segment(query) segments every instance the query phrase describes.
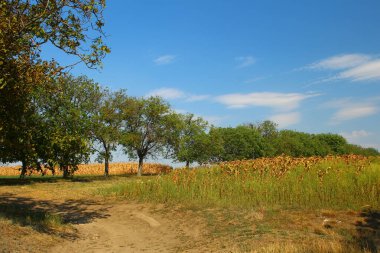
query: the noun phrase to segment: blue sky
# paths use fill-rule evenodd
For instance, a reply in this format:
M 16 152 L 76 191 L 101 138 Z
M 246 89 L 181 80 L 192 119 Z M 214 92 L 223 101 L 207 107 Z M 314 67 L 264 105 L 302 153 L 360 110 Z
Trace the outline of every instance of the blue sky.
M 113 89 L 125 88 L 132 96 L 160 95 L 167 99 L 176 111 L 190 112 L 203 117 L 211 123 L 220 126 L 234 126 L 238 124 L 269 119 L 278 123 L 280 127 L 313 133 L 328 132 L 343 134 L 351 143 L 380 148 L 380 0 L 351 1 L 347 0 L 310 1 L 306 0 L 282 1 L 250 1 L 150 0 L 130 1 L 109 1 L 105 11 L 107 42 L 112 51 L 104 61 L 104 68 L 99 71 L 87 69 L 79 65 L 73 71 L 74 75 L 85 74 L 96 81 Z M 49 48 L 47 57 L 52 55 L 65 63 L 76 61 Z

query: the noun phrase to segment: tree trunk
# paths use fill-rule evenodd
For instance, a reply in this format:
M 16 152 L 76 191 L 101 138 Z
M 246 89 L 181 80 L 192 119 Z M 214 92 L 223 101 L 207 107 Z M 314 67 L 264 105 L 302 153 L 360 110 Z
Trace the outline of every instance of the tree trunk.
M 110 145 L 108 144 L 103 140 L 102 142 L 103 144 L 105 155 L 104 153 L 105 168 L 104 172 L 104 176 L 108 177 L 109 175 L 109 167 L 110 151 Z
M 109 175 L 109 159 L 106 154 L 105 161 L 105 167 L 104 176 L 108 177 Z
M 63 166 L 62 171 L 63 169 L 63 178 L 68 178 L 70 173 L 69 174 L 69 170 L 68 166 Z
M 189 169 L 190 167 L 190 162 L 188 161 L 186 161 L 186 168 Z
M 22 163 L 22 167 L 20 177 L 20 179 L 24 179 L 27 171 L 27 166 L 25 161 L 23 159 Z
M 145 159 L 141 156 L 140 158 L 139 156 L 139 162 L 137 176 L 140 176 L 138 177 L 142 176 L 143 168 L 143 159 Z

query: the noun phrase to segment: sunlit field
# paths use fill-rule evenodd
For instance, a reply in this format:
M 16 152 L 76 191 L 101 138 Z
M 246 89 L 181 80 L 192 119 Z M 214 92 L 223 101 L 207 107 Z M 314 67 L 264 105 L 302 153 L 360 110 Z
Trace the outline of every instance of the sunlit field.
M 208 168 L 186 169 L 178 169 L 169 174 L 155 177 L 149 177 L 121 183 L 117 183 L 109 187 L 99 189 L 98 194 L 105 196 L 118 196 L 141 201 L 165 202 L 222 206 L 237 206 L 245 208 L 279 206 L 284 207 L 311 208 L 356 209 L 366 205 L 380 207 L 380 165 L 379 158 L 368 158 L 361 156 L 349 155 L 337 157 L 330 156 L 323 158 L 316 157 L 306 158 L 293 158 L 284 156 L 273 158 L 263 158 L 254 160 L 226 162 Z
M 208 167 L 174 169 L 160 164 L 145 164 L 143 177 L 135 177 L 137 164 L 110 164 L 110 177 L 103 177 L 103 165 L 82 165 L 72 178 L 63 179 L 61 175 L 45 175 L 33 174 L 21 180 L 17 178 L 17 167 L 4 169 L 1 173 L 9 175 L 0 177 L 0 222 L 5 240 L 4 249 L 47 251 L 57 242 L 65 243 L 65 238 L 78 236 L 75 226 L 76 222 L 99 216 L 99 221 L 103 221 L 102 215 L 120 215 L 111 209 L 106 213 L 99 211 L 106 205 L 129 207 L 131 212 L 143 207 L 154 217 L 165 220 L 178 228 L 180 244 L 179 250 L 184 251 L 190 249 L 209 250 L 222 248 L 234 252 L 376 252 L 379 232 L 376 224 L 379 220 L 380 198 L 380 157 L 366 157 L 353 155 L 339 156 L 300 158 L 293 158 L 285 156 L 219 163 Z M 28 239 L 37 242 L 27 247 L 21 243 L 12 244 L 12 238 L 17 238 L 19 233 L 26 233 Z M 186 232 L 189 227 L 202 230 L 202 236 L 193 238 Z M 127 223 L 129 213 L 122 211 L 126 215 L 122 220 Z
M 127 162 L 123 163 L 109 163 L 109 175 L 117 175 L 136 174 L 137 172 L 138 164 L 131 162 Z M 96 176 L 104 174 L 104 164 L 80 164 L 78 168 L 74 175 L 77 176 Z M 151 175 L 164 174 L 169 172 L 173 169 L 170 166 L 162 164 L 154 163 L 145 163 L 143 171 L 147 175 Z M 8 166 L 6 167 L 0 167 L 0 176 L 20 176 L 20 166 Z M 35 170 L 29 170 L 27 173 L 28 176 L 38 176 L 42 173 Z M 44 176 L 52 176 L 52 171 L 47 169 L 43 171 Z M 62 171 L 56 170 L 55 176 L 62 176 Z

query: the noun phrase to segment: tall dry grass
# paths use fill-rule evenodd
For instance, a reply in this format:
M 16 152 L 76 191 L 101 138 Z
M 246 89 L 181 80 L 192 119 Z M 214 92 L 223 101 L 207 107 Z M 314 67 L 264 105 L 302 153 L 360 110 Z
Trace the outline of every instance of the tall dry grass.
M 247 252 L 254 253 L 280 253 L 278 252 L 285 253 L 371 253 L 370 249 L 364 249 L 354 245 L 336 240 L 331 241 L 320 239 L 315 239 L 314 237 L 313 241 L 293 243 L 287 242 L 289 243 L 269 243 L 268 246 L 253 250 Z M 241 250 L 237 249 L 238 250 L 231 250 L 232 253 L 241 253 Z
M 129 162 L 127 163 L 109 163 L 109 174 L 112 175 L 137 174 L 138 163 Z M 75 173 L 75 175 L 104 175 L 104 164 L 81 164 L 78 169 Z M 169 173 L 172 169 L 170 166 L 161 164 L 151 163 L 145 163 L 143 166 L 143 173 L 147 175 L 153 175 Z M 5 167 L 0 167 L 0 176 L 16 176 L 20 175 L 20 166 L 9 166 Z M 28 171 L 28 175 L 39 175 L 42 173 L 35 171 Z M 62 172 L 56 169 L 56 175 L 61 176 Z M 46 170 L 46 175 L 52 175 L 51 170 Z
M 380 164 L 379 159 L 369 159 L 357 156 L 345 156 L 343 157 L 313 158 L 304 158 L 300 159 L 285 157 L 259 159 L 251 161 L 241 161 L 221 164 L 212 168 L 203 168 L 192 170 L 178 169 L 167 175 L 153 178 L 147 178 L 114 184 L 110 187 L 99 189 L 98 194 L 106 196 L 108 195 L 119 196 L 131 199 L 156 202 L 169 202 L 200 205 L 233 206 L 248 208 L 260 206 L 267 207 L 279 206 L 284 207 L 342 209 L 356 209 L 368 204 L 375 208 L 380 208 Z

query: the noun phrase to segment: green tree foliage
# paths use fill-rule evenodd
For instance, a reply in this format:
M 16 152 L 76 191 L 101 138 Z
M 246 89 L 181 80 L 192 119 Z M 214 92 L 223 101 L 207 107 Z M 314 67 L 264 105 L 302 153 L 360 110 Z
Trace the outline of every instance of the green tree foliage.
M 207 134 L 206 131 L 208 127 L 208 123 L 201 118 L 200 117 L 196 117 L 192 114 L 187 114 L 185 115 L 180 115 L 180 127 L 179 131 L 174 147 L 174 156 L 177 161 L 186 163 L 186 167 L 189 168 L 190 164 L 196 162 L 200 164 L 207 162 L 209 160 L 209 156 L 207 151 L 212 144 L 212 143 Z
M 329 147 L 330 151 L 330 153 L 338 155 L 347 153 L 346 152 L 346 150 L 347 142 L 345 138 L 337 134 L 334 134 L 329 133 L 325 134 L 320 134 L 316 135 L 316 138 L 326 146 Z
M 212 129 L 209 134 L 215 135 L 211 139 L 216 140 L 216 146 L 223 146 L 212 154 L 210 161 L 225 161 L 247 159 L 251 159 L 259 157 L 268 157 L 282 155 L 286 155 L 294 157 L 322 156 L 331 155 L 354 154 L 367 155 L 379 155 L 378 150 L 371 148 L 365 148 L 352 144 L 348 144 L 344 137 L 336 134 L 312 134 L 290 130 L 284 130 L 278 131 L 275 123 L 269 121 L 265 121 L 260 123 L 250 123 L 235 127 L 223 128 L 218 128 Z M 223 141 L 218 141 L 218 135 Z
M 88 67 L 93 68 L 100 65 L 102 59 L 109 50 L 103 42 L 103 30 L 104 22 L 102 13 L 106 3 L 102 0 L 97 1 L 89 0 L 67 0 L 63 1 L 53 0 L 38 0 L 34 1 L 18 0 L 2 0 L 0 4 L 0 151 L 1 159 L 5 162 L 11 162 L 22 159 L 22 156 L 31 157 L 35 155 L 29 154 L 20 155 L 20 152 L 15 150 L 25 150 L 35 146 L 34 140 L 38 134 L 34 132 L 35 126 L 35 109 L 33 101 L 36 92 L 52 88 L 51 84 L 64 69 L 54 60 L 43 60 L 41 56 L 43 52 L 43 45 L 49 44 L 68 54 L 75 56 L 79 62 L 84 62 Z M 50 93 L 56 91 L 52 89 Z
M 351 154 L 355 154 L 367 156 L 375 156 L 379 155 L 379 151 L 374 148 L 365 148 L 358 145 L 352 144 L 347 144 L 346 147 L 346 153 Z
M 166 155 L 167 149 L 169 144 L 172 143 L 177 133 L 178 116 L 175 113 L 171 112 L 169 104 L 158 97 L 151 97 L 147 98 L 129 98 L 122 112 L 123 121 L 121 143 L 129 157 L 138 157 L 139 162 L 138 171 L 138 176 L 142 176 L 144 159 L 147 157 L 155 157 L 159 155 Z
M 2 70 L 3 85 L 16 76 L 9 75 L 7 66 L 12 63 L 25 69 L 39 63 L 46 63 L 40 58 L 43 44 L 51 44 L 66 53 L 77 57 L 89 67 L 96 67 L 104 56 L 109 50 L 103 42 L 104 35 L 102 29 L 104 25 L 103 12 L 105 5 L 105 0 L 37 0 L 33 1 L 23 0 L 3 0 L 0 5 L 0 54 L 1 66 L 6 68 Z
M 255 128 L 244 126 L 239 126 L 235 128 L 230 127 L 226 128 L 215 128 L 212 134 L 221 136 L 223 140 L 223 151 L 218 155 L 220 160 L 226 161 L 248 159 L 252 159 L 263 156 L 263 138 L 258 130 Z
M 267 120 L 264 120 L 266 121 L 255 123 L 257 124 L 253 123 L 244 124 L 243 126 L 250 127 L 248 128 L 256 129 L 260 134 L 263 137 L 261 146 L 262 148 L 262 155 L 267 157 L 271 157 L 275 155 L 276 155 L 275 139 L 279 136 L 278 135 L 277 124 L 271 121 Z
M 43 116 L 42 123 L 46 127 L 45 134 L 46 138 L 45 149 L 45 153 L 41 155 L 44 159 L 44 162 L 48 164 L 57 164 L 65 177 L 72 175 L 77 169 L 79 164 L 88 161 L 92 150 L 91 133 L 93 122 L 92 120 L 96 111 L 96 105 L 101 98 L 101 94 L 99 86 L 91 80 L 83 76 L 75 78 L 71 76 L 65 76 L 57 80 L 54 84 L 56 92 L 47 97 L 42 91 L 39 98 L 41 104 L 40 112 Z
M 121 133 L 122 125 L 123 121 L 122 112 L 127 106 L 128 99 L 124 89 L 116 92 L 111 92 L 108 90 L 104 90 L 101 98 L 96 107 L 92 120 L 92 134 L 96 141 L 100 143 L 100 148 L 98 151 L 98 161 L 104 161 L 105 167 L 105 176 L 109 176 L 109 163 L 112 159 L 112 151 L 116 150 L 118 144 L 121 138 Z
M 209 144 L 207 149 L 205 150 L 205 154 L 204 154 L 207 158 L 207 162 L 213 163 L 214 162 L 219 162 L 223 161 L 224 147 L 224 140 L 222 131 L 220 131 L 220 128 L 213 126 L 212 125 L 208 133 L 208 140 L 210 144 Z
M 290 156 L 297 157 L 306 156 L 310 156 L 314 154 L 315 150 L 314 144 L 312 141 L 311 135 L 306 133 L 289 130 L 280 130 L 278 136 L 275 140 L 276 151 L 276 155 L 280 155 L 284 154 Z

